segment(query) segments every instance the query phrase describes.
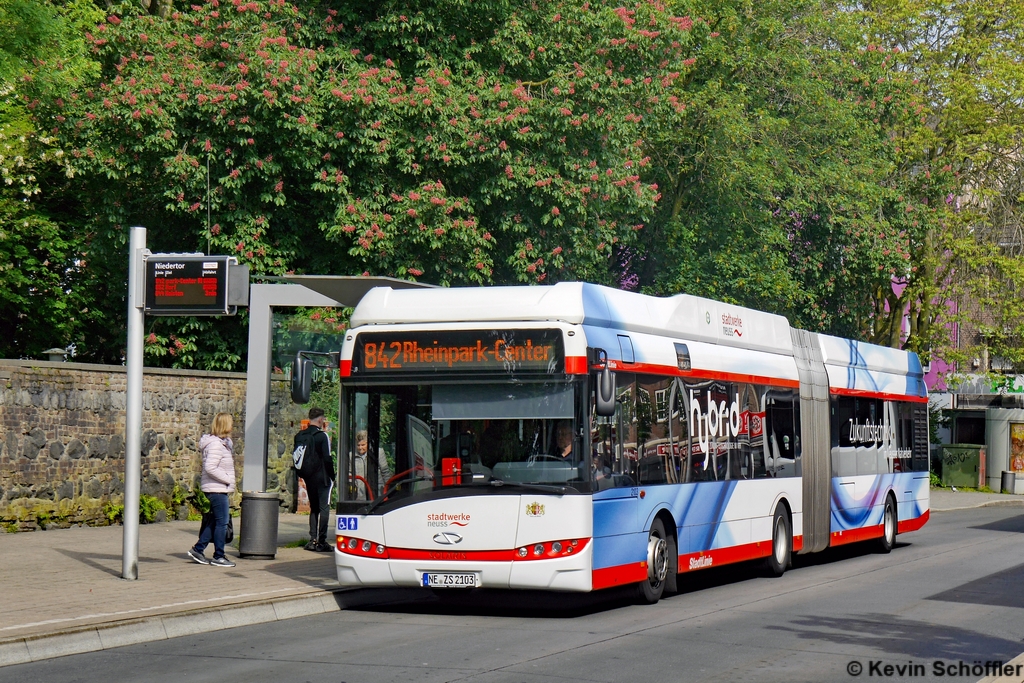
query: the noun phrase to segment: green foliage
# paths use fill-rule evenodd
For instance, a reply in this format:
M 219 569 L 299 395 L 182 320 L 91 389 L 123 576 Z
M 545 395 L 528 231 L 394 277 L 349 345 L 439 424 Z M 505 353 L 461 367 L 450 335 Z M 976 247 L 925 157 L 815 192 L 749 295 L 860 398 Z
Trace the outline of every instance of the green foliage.
M 157 497 L 144 494 L 140 496 L 139 505 L 139 517 L 140 523 L 146 524 L 151 523 L 155 520 L 156 513 L 162 510 L 166 510 L 166 505 Z
M 102 16 L 90 0 L 71 0 L 59 4 L 37 0 L 0 0 L 0 263 L 5 264 L 0 270 L 0 353 L 5 357 L 36 356 L 44 349 L 78 342 L 91 297 L 81 283 L 84 237 L 54 219 L 55 198 L 42 191 L 62 182 L 70 172 L 58 139 L 40 130 L 32 115 L 40 101 L 61 100 L 76 83 L 96 72 L 94 63 L 87 57 L 83 29 Z
M 940 477 L 936 473 L 932 472 L 929 477 L 930 481 L 930 488 L 944 488 L 943 484 Z
M 202 490 L 197 490 L 187 497 L 187 500 L 194 510 L 199 513 L 200 516 L 210 512 L 210 501 Z
M 172 504 L 175 508 L 182 506 L 188 503 L 191 495 L 189 491 L 180 486 L 179 484 L 175 483 L 171 496 Z
M 184 8 L 164 21 L 126 9 L 86 34 L 104 70 L 100 82 L 73 90 L 72 97 L 42 102 L 40 113 L 68 145 L 75 177 L 68 191 L 90 200 L 88 277 L 103 283 L 123 283 L 125 228 L 133 222 L 161 226 L 150 234 L 149 246 L 158 252 L 206 249 L 238 255 L 258 273 L 281 274 L 292 268 L 316 272 L 370 272 L 454 284 L 582 278 L 614 283 L 617 251 L 635 242 L 657 201 L 657 188 L 642 181 L 644 107 L 671 108 L 663 93 L 682 72 L 692 42 L 690 28 L 660 8 L 620 14 L 612 3 L 572 8 L 514 9 L 499 3 L 474 9 L 480 13 L 469 29 L 461 2 L 417 12 L 409 22 L 406 8 L 381 6 L 371 15 L 359 10 L 326 11 L 288 3 L 259 3 L 260 13 L 209 3 Z M 154 321 L 147 349 L 151 362 L 221 369 L 238 367 L 245 338 L 224 321 Z M 79 352 L 87 357 L 119 358 L 120 343 L 109 324 L 88 339 Z M 120 319 L 115 289 L 100 285 L 91 294 L 110 318 Z M 449 34 L 456 40 L 440 51 L 420 52 L 419 41 L 439 46 Z M 338 29 L 347 13 L 355 28 Z
M 981 352 L 965 337 L 949 338 L 947 322 L 968 322 L 981 333 L 979 344 L 1020 368 L 1024 343 L 1024 309 L 1019 305 L 1024 286 L 1023 241 L 1019 229 L 1022 207 L 1020 154 L 1024 137 L 1024 5 L 1017 0 L 980 1 L 890 0 L 868 6 L 857 15 L 870 46 L 892 54 L 895 68 L 909 85 L 908 96 L 882 124 L 896 146 L 895 167 L 883 181 L 899 191 L 911 240 L 911 272 L 899 297 L 887 292 L 876 292 L 876 313 L 869 329 L 874 340 L 895 345 L 899 339 L 899 321 L 882 310 L 910 311 L 910 336 L 905 345 L 957 362 Z
M 309 538 L 302 538 L 297 540 L 288 542 L 282 546 L 288 548 L 302 548 L 309 542 Z
M 524 4 L 505 0 L 413 2 L 284 1 L 173 3 L 161 0 L 109 4 L 106 17 L 91 0 L 0 0 L 0 264 L 0 354 L 34 355 L 51 346 L 73 345 L 79 359 L 122 362 L 128 225 L 148 225 L 151 250 L 234 253 L 260 276 L 298 272 L 389 275 L 448 285 L 536 283 L 581 279 L 659 294 L 690 292 L 785 314 L 797 325 L 960 360 L 975 349 L 951 347 L 946 323 L 968 319 L 979 328 L 981 344 L 1011 365 L 1024 364 L 1024 247 L 1020 235 L 1024 109 L 1024 7 L 1019 0 L 900 0 L 839 6 L 800 0 L 620 3 L 607 0 Z M 145 351 L 150 364 L 229 370 L 244 366 L 245 314 L 232 319 L 151 318 Z M 320 312 L 320 325 L 344 332 L 345 316 Z
M 119 524 L 123 522 L 124 510 L 124 505 L 111 502 L 108 502 L 104 507 L 104 513 L 110 525 Z
M 36 513 L 36 522 L 40 530 L 45 530 L 53 521 L 52 511 L 42 510 Z

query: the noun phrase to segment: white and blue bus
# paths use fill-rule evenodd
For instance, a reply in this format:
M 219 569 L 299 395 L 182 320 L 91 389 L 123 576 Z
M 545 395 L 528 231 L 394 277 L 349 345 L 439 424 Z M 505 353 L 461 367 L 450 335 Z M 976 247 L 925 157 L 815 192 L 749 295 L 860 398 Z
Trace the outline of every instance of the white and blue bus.
M 927 395 L 918 358 L 914 353 L 793 329 L 783 317 L 687 295 L 657 298 L 584 283 L 561 283 L 553 286 L 370 290 L 355 310 L 339 357 L 341 376 L 338 527 L 335 557 L 339 581 L 344 586 L 404 586 L 589 591 L 635 583 L 640 600 L 654 602 L 676 587 L 681 573 L 761 558 L 769 574 L 781 576 L 796 554 L 872 539 L 887 553 L 898 534 L 920 528 L 929 518 Z

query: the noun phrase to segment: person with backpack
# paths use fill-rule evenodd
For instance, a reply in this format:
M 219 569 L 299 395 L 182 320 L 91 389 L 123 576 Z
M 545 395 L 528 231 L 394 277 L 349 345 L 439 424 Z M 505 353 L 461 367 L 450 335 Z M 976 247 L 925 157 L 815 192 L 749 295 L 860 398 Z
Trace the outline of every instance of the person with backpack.
M 330 439 L 324 430 L 325 420 L 323 409 L 314 407 L 309 410 L 309 423 L 307 427 L 296 434 L 294 438 L 293 462 L 298 475 L 304 482 L 310 503 L 310 540 L 304 548 L 311 551 L 327 552 L 333 549 L 327 544 L 326 538 L 330 515 L 330 498 L 335 478 L 334 464 L 331 456 Z
M 235 491 L 235 474 L 233 460 L 233 443 L 230 437 L 233 429 L 233 419 L 230 413 L 216 413 L 211 426 L 211 433 L 202 435 L 199 445 L 202 452 L 203 468 L 200 487 L 210 502 L 210 514 L 204 515 L 197 543 L 187 553 L 195 563 L 212 566 L 230 568 L 236 565 L 225 556 L 226 535 L 229 523 L 229 494 Z M 206 546 L 212 541 L 214 545 L 214 554 L 212 560 L 207 559 L 204 553 Z

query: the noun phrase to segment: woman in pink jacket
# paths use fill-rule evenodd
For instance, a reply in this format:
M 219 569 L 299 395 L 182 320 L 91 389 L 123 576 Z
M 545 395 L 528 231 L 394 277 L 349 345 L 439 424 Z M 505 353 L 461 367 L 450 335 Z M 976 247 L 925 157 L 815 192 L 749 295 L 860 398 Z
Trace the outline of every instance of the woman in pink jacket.
M 230 437 L 233 427 L 233 417 L 227 413 L 218 413 L 213 420 L 210 434 L 204 434 L 200 440 L 203 463 L 201 489 L 210 501 L 210 515 L 204 515 L 198 541 L 188 552 L 191 559 L 200 564 L 222 567 L 232 567 L 236 566 L 224 554 L 225 539 L 229 516 L 229 494 L 235 491 L 235 477 L 233 461 L 233 444 Z M 214 546 L 213 560 L 207 560 L 204 551 L 212 539 Z

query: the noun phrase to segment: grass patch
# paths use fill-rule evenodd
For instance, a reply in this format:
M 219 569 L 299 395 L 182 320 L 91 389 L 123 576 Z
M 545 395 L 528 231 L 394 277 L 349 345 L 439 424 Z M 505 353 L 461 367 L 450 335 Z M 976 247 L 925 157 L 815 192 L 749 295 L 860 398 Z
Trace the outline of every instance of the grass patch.
M 305 546 L 309 542 L 309 538 L 303 538 L 298 540 L 297 540 L 286 543 L 281 547 L 288 548 L 301 548 Z

